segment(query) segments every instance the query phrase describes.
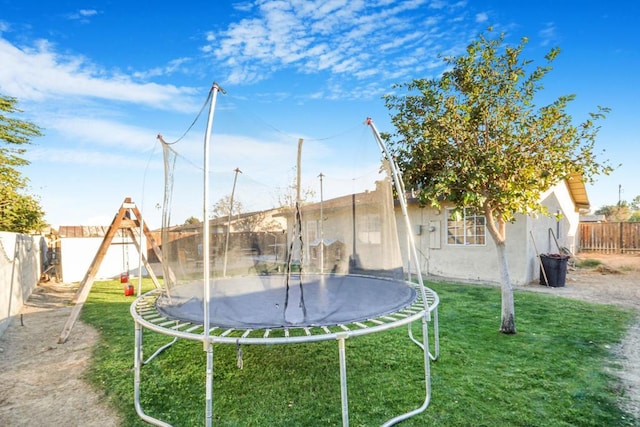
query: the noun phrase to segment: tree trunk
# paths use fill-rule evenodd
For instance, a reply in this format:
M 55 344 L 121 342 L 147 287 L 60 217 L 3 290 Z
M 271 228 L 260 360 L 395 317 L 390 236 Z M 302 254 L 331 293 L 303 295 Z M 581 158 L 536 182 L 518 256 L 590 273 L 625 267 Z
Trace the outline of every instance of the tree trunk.
M 506 246 L 504 242 L 496 242 L 496 246 L 498 254 L 498 260 L 500 268 L 501 285 L 502 291 L 501 318 L 501 323 L 500 332 L 507 334 L 516 334 L 514 301 L 513 292 L 508 269 L 508 265 L 506 253 Z
M 502 291 L 501 318 L 501 323 L 500 332 L 507 334 L 517 334 L 515 323 L 515 311 L 512 285 L 510 279 L 507 259 L 506 246 L 506 225 L 505 221 L 499 218 L 496 221 L 494 213 L 487 205 L 484 210 L 487 221 L 487 228 L 496 245 L 498 257 L 498 262 L 500 270 L 501 287 Z

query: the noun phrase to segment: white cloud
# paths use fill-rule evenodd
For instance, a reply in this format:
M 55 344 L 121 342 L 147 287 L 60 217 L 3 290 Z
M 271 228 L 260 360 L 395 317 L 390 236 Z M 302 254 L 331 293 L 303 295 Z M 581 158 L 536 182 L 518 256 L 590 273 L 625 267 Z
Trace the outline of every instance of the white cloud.
M 97 166 L 114 165 L 135 167 L 137 162 L 123 154 L 116 152 L 105 152 L 93 149 L 88 149 L 84 150 L 63 148 L 35 147 L 30 150 L 28 157 L 33 162 L 40 161 L 44 161 L 57 164 L 63 167 L 72 164 L 90 166 Z
M 432 0 L 429 5 L 430 8 L 435 9 L 444 9 L 447 5 L 445 1 L 443 0 Z
M 171 61 L 163 66 L 144 71 L 136 71 L 132 73 L 132 77 L 141 80 L 147 80 L 154 77 L 166 76 L 171 75 L 177 72 L 184 70 L 186 65 L 190 63 L 193 60 L 190 58 L 178 58 Z
M 556 28 L 553 22 L 548 22 L 542 30 L 539 31 L 538 36 L 542 39 L 541 44 L 543 47 L 555 42 L 554 41 L 556 38 Z
M 482 12 L 475 15 L 475 21 L 479 23 L 483 23 L 487 21 L 488 19 L 488 15 L 486 12 Z
M 88 23 L 90 18 L 95 16 L 99 14 L 100 12 L 94 9 L 81 9 L 76 12 L 71 13 L 67 15 L 67 19 L 71 20 L 75 20 L 79 21 L 83 23 Z
M 115 121 L 85 117 L 73 117 L 69 116 L 52 119 L 44 123 L 45 127 L 50 131 L 56 131 L 63 135 L 71 141 L 78 142 L 86 142 L 95 145 L 121 149 L 130 149 L 132 148 L 143 149 L 153 145 L 156 135 L 152 130 L 135 126 L 131 126 Z
M 431 64 L 441 52 L 435 49 L 443 44 L 464 45 L 468 42 L 459 35 L 477 32 L 475 28 L 468 30 L 481 21 L 485 15 L 479 14 L 476 22 L 467 20 L 455 21 L 455 16 L 447 16 L 464 6 L 466 2 L 457 2 L 418 0 L 398 2 L 382 1 L 366 2 L 362 0 L 350 1 L 339 0 L 327 1 L 314 0 L 302 2 L 276 1 L 263 1 L 257 3 L 250 16 L 232 23 L 222 30 L 208 33 L 202 51 L 212 54 L 218 64 L 223 63 L 229 74 L 229 82 L 252 84 L 271 77 L 276 72 L 289 69 L 308 74 L 339 75 L 354 85 L 357 80 L 400 76 L 423 77 L 414 73 L 424 68 L 409 64 L 424 61 Z M 438 25 L 445 21 L 450 24 L 446 27 Z
M 253 3 L 249 1 L 245 2 L 237 2 L 233 4 L 234 9 L 235 9 L 242 12 L 249 12 L 253 7 Z
M 98 11 L 91 9 L 81 9 L 79 12 L 80 15 L 85 17 L 97 15 L 98 13 Z
M 168 109 L 186 112 L 193 110 L 195 104 L 191 98 L 194 93 L 193 88 L 181 88 L 170 85 L 161 85 L 153 83 L 136 83 L 128 76 L 120 74 L 111 74 L 91 63 L 81 56 L 65 56 L 58 54 L 46 40 L 40 40 L 32 47 L 19 48 L 0 37 L 0 61 L 3 65 L 0 69 L 0 86 L 5 94 L 17 97 L 22 101 L 44 101 L 51 98 L 65 98 L 69 97 L 94 98 L 147 106 L 159 109 Z

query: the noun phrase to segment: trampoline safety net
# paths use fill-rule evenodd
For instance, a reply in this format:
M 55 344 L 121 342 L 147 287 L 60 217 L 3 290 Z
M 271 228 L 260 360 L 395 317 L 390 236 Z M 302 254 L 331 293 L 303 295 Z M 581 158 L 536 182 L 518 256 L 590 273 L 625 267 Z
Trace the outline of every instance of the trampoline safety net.
M 186 153 L 193 152 L 188 145 L 162 143 L 165 169 L 165 186 L 161 243 L 165 290 L 156 302 L 156 308 L 167 317 L 198 323 L 206 321 L 204 311 L 208 305 L 210 325 L 228 328 L 268 328 L 325 326 L 357 322 L 394 312 L 413 303 L 416 298 L 416 290 L 405 282 L 394 204 L 393 181 L 389 167 L 370 135 L 364 139 L 371 155 L 364 155 L 362 140 L 352 144 L 311 141 L 307 155 L 302 139 L 280 147 L 282 162 L 262 163 L 247 160 L 246 165 L 229 165 L 222 150 L 227 142 L 213 139 L 209 179 L 210 184 L 204 183 L 202 160 L 190 158 Z M 283 170 L 295 170 L 295 177 L 288 176 Z

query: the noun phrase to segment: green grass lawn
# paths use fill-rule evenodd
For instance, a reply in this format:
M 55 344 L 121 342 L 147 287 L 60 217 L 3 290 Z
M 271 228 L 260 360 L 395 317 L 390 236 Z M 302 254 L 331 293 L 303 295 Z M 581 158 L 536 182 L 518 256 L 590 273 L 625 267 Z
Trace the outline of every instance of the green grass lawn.
M 425 412 L 400 425 L 413 426 L 637 426 L 640 421 L 621 411 L 617 403 L 622 391 L 611 369 L 617 366 L 612 350 L 621 339 L 637 313 L 610 306 L 598 305 L 535 293 L 519 292 L 515 293 L 517 335 L 500 335 L 500 293 L 498 288 L 468 285 L 431 283 L 427 285 L 439 293 L 440 359 L 431 365 L 433 399 Z M 236 368 L 236 346 L 218 344 L 214 348 L 214 426 L 341 426 L 340 386 L 337 341 L 298 345 L 266 345 L 243 346 L 244 370 Z M 420 405 L 424 398 L 422 353 L 407 337 L 406 326 L 386 332 L 347 340 L 347 355 L 350 426 L 374 426 Z M 82 320 L 98 329 L 101 335 L 88 376 L 122 414 L 125 426 L 148 425 L 138 419 L 133 406 L 133 371 L 134 325 L 128 310 L 133 297 L 125 297 L 118 281 L 95 283 L 82 313 Z M 142 370 L 142 404 L 147 413 L 178 426 L 203 426 L 205 358 L 201 343 L 181 340 Z M 146 332 L 144 344 L 146 356 L 171 338 Z

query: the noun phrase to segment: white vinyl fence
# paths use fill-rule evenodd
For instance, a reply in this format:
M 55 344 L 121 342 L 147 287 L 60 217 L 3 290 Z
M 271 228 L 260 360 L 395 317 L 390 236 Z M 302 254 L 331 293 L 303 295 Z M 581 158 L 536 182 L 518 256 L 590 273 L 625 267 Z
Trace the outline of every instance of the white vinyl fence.
M 47 245 L 44 237 L 5 232 L 0 232 L 0 337 L 8 327 L 13 317 L 19 314 L 25 302 L 37 285 L 40 277 L 42 261 L 42 256 L 46 254 Z

